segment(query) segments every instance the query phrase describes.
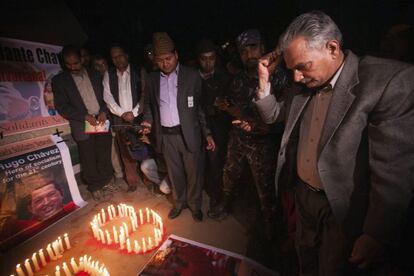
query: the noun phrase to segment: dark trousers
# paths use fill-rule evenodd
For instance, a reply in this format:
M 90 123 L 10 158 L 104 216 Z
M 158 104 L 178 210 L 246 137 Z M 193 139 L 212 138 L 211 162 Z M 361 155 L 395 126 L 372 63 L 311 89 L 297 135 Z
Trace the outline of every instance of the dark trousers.
M 187 150 L 181 134 L 162 134 L 162 150 L 166 163 L 168 172 L 173 190 L 173 196 L 175 208 L 182 208 L 188 205 L 192 211 L 201 209 L 202 198 L 203 176 L 203 156 L 204 152 L 200 149 L 200 152 L 191 152 Z
M 341 275 L 345 276 L 350 275 L 361 275 L 361 271 L 348 262 L 354 241 L 346 237 L 342 230 L 336 221 L 327 198 L 323 191 L 319 192 L 313 191 L 302 181 L 298 180 L 297 183 L 295 199 L 297 216 L 296 239 L 296 248 L 299 260 L 301 275 L 309 275 L 330 276 Z
M 140 178 L 139 178 L 137 170 L 138 162 L 131 157 L 127 147 L 127 142 L 125 136 L 125 132 L 123 131 L 117 131 L 116 134 L 116 139 L 119 151 L 123 166 L 125 179 L 129 187 L 137 187 L 140 182 Z
M 81 173 L 83 180 L 88 187 L 89 192 L 98 190 L 107 184 L 108 184 L 112 177 L 113 171 L 111 160 L 111 149 L 112 137 L 110 133 L 108 134 L 91 134 L 87 140 L 77 141 L 80 159 Z
M 234 195 L 240 176 L 245 168 L 245 161 L 246 159 L 250 168 L 256 188 L 259 199 L 260 199 L 261 207 L 265 219 L 271 219 L 274 214 L 276 202 L 274 188 L 274 183 L 276 148 L 276 143 L 270 139 L 266 139 L 261 141 L 251 140 L 248 138 L 241 136 L 235 132 L 232 132 L 229 140 L 227 152 L 227 159 L 224 167 L 223 180 L 223 191 L 225 195 Z

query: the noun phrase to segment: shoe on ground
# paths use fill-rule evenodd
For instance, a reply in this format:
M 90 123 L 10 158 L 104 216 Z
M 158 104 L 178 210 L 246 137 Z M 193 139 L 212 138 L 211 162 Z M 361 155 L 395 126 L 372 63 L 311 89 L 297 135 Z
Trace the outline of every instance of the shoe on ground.
M 102 189 L 104 192 L 108 192 L 112 193 L 118 191 L 118 186 L 117 186 L 113 183 L 115 182 L 111 180 L 109 183 L 102 187 Z
M 130 193 L 135 192 L 137 190 L 137 186 L 128 186 L 127 192 Z
M 162 181 L 159 187 L 159 190 L 166 195 L 170 194 L 171 193 L 171 189 L 168 184 L 164 181 Z
M 103 195 L 102 191 L 100 190 L 96 190 L 91 192 L 92 198 L 96 201 L 100 201 L 102 199 Z
M 223 220 L 227 218 L 229 214 L 229 210 L 222 205 L 218 205 L 209 209 L 207 212 L 207 216 L 212 219 L 221 220 Z
M 174 208 L 171 209 L 168 215 L 169 220 L 170 219 L 174 219 L 178 217 L 181 213 L 182 209 L 179 209 L 174 207 Z
M 195 222 L 201 222 L 203 219 L 203 214 L 201 210 L 194 210 L 196 211 L 192 211 L 192 217 Z

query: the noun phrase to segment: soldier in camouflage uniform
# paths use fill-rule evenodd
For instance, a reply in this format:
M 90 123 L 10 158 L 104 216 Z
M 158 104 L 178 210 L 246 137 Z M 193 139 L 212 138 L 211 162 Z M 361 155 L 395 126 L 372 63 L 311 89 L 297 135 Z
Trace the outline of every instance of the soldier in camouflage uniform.
M 274 214 L 276 203 L 274 187 L 274 177 L 277 147 L 280 145 L 280 139 L 283 129 L 280 125 L 267 125 L 262 121 L 253 101 L 258 84 L 257 65 L 259 58 L 264 54 L 264 47 L 260 33 L 256 30 L 251 29 L 244 32 L 237 37 L 237 43 L 239 50 L 240 56 L 244 66 L 244 70 L 235 77 L 230 85 L 229 98 L 219 106 L 232 115 L 234 119 L 227 150 L 227 160 L 224 168 L 223 181 L 223 197 L 220 205 L 210 217 L 223 218 L 230 212 L 232 203 L 241 173 L 244 169 L 245 160 L 247 162 L 251 171 L 261 205 L 262 214 L 265 221 L 270 223 Z M 239 127 L 241 122 L 246 122 L 251 126 L 251 131 L 247 132 Z

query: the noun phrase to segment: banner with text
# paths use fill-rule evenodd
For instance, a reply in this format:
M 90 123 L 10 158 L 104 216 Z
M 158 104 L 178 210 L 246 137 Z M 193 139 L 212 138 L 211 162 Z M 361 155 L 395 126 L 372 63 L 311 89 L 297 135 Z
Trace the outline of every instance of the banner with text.
M 68 148 L 61 138 L 51 135 L 36 138 L 0 147 L 0 249 L 3 250 L 19 243 L 31 237 L 73 211 L 86 204 L 80 195 L 73 171 Z
M 58 54 L 61 50 L 60 46 L 51 45 L 0 37 L 0 132 L 4 136 L 31 131 L 37 129 L 46 128 L 59 125 L 67 124 L 67 121 L 57 114 L 53 102 L 53 93 L 51 87 L 51 80 L 61 69 L 58 59 Z

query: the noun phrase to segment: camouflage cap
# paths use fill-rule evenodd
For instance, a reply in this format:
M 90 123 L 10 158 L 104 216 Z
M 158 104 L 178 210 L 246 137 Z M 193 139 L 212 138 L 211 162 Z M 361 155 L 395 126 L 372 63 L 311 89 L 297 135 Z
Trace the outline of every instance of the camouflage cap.
M 262 42 L 262 37 L 260 33 L 257 29 L 250 29 L 246 30 L 239 35 L 236 40 L 237 47 L 240 48 L 245 46 L 258 44 Z

